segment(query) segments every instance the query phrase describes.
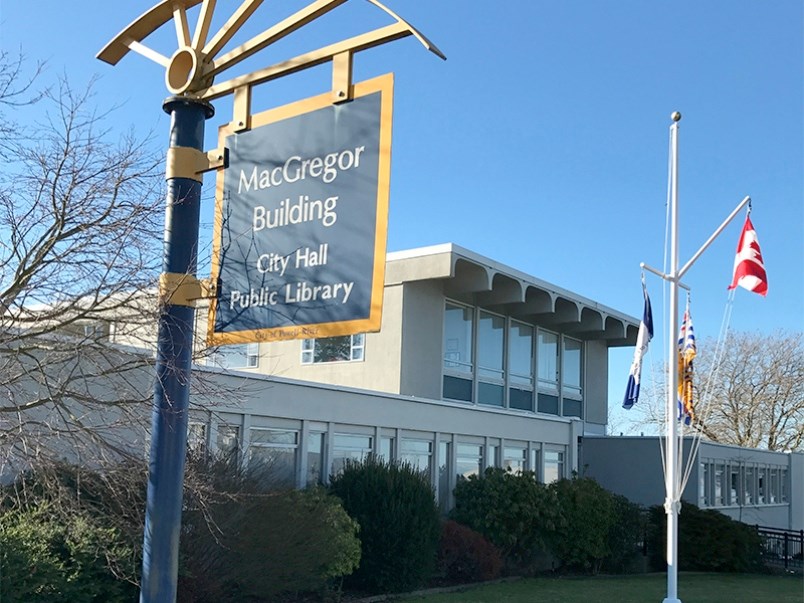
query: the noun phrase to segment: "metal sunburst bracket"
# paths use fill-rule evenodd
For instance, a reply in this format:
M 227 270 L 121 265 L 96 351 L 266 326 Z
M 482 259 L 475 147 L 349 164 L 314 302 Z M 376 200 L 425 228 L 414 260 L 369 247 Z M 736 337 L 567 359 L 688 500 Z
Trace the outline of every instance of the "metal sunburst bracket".
M 348 0 L 317 0 L 230 51 L 220 55 L 222 50 L 259 6 L 263 0 L 244 0 L 219 30 L 209 37 L 216 0 L 164 0 L 143 14 L 124 29 L 98 53 L 97 58 L 115 66 L 129 51 L 133 51 L 164 67 L 166 88 L 171 93 L 210 101 L 232 93 L 242 98 L 250 96 L 250 87 L 293 73 L 328 62 L 333 64 L 333 102 L 342 102 L 351 99 L 353 54 L 406 36 L 414 36 L 426 49 L 445 60 L 443 53 L 419 31 L 377 0 L 367 0 L 395 19 L 393 24 L 335 43 L 272 65 L 251 73 L 215 83 L 216 77 L 242 61 L 345 3 Z M 168 58 L 142 43 L 150 34 L 171 20 L 175 23 L 178 49 Z M 201 8 L 195 29 L 191 33 L 186 11 L 199 4 Z M 242 117 L 235 114 L 235 121 Z

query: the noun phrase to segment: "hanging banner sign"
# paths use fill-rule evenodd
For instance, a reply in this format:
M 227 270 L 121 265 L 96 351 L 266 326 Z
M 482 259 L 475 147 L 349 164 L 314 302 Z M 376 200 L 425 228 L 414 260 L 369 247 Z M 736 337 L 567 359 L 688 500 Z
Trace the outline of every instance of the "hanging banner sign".
M 390 165 L 393 78 L 390 74 L 354 85 L 354 100 L 333 106 L 329 93 L 252 116 L 251 130 L 234 133 L 231 124 L 220 129 L 220 143 L 227 149 L 228 163 L 218 174 L 212 277 L 218 285 L 217 295 L 210 307 L 208 337 L 210 345 L 332 336 L 380 330 L 386 250 Z

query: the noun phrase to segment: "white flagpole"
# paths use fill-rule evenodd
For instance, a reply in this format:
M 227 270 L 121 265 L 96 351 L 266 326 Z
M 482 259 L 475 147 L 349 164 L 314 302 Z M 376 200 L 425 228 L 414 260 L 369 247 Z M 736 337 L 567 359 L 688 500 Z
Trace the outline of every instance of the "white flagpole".
M 677 367 L 678 299 L 679 280 L 678 269 L 679 262 L 678 239 L 678 124 L 682 115 L 675 111 L 671 116 L 673 123 L 670 128 L 671 140 L 671 165 L 670 224 L 670 265 L 667 279 L 670 284 L 668 336 L 668 359 L 669 364 L 668 387 L 666 402 L 666 470 L 665 481 L 666 497 L 664 505 L 667 516 L 667 546 L 666 550 L 667 572 L 667 595 L 662 603 L 681 603 L 677 594 L 678 572 L 678 524 L 680 508 L 678 445 L 679 447 L 677 411 L 678 372 Z
M 675 111 L 671 116 L 673 123 L 670 128 L 671 144 L 669 213 L 670 217 L 670 272 L 666 274 L 643 263 L 639 265 L 670 283 L 668 330 L 668 348 L 669 370 L 666 403 L 665 485 L 666 495 L 664 506 L 667 517 L 667 542 L 666 551 L 667 573 L 667 595 L 662 603 L 682 603 L 678 597 L 678 530 L 681 505 L 681 477 L 682 451 L 678 415 L 678 309 L 679 287 L 689 291 L 689 287 L 680 280 L 700 256 L 746 204 L 751 202 L 747 195 L 689 261 L 679 270 L 678 227 L 678 126 L 682 114 Z

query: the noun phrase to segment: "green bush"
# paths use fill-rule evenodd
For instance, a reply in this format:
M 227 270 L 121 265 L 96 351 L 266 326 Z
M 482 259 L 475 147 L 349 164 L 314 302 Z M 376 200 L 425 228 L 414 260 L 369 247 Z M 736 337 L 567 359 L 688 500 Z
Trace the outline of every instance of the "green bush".
M 6 510 L 0 516 L 0 600 L 12 602 L 52 602 L 113 603 L 131 601 L 136 595 L 135 586 L 117 579 L 109 569 L 107 555 L 125 557 L 129 554 L 115 529 L 99 527 L 87 514 L 74 514 L 67 521 L 53 512 L 45 502 L 24 509 Z
M 359 568 L 348 580 L 353 586 L 377 592 L 399 592 L 414 589 L 431 577 L 435 567 L 439 537 L 439 514 L 432 487 L 428 478 L 407 464 L 391 464 L 371 456 L 360 462 L 348 461 L 343 472 L 331 478 L 331 491 L 341 499 L 348 514 L 359 523 L 362 548 L 362 556 Z
M 440 574 L 449 581 L 455 583 L 466 583 L 492 580 L 499 577 L 503 564 L 501 555 L 498 549 L 480 534 L 468 527 L 451 520 L 443 521 L 439 547 L 438 560 L 438 566 Z
M 477 531 L 498 547 L 507 561 L 516 565 L 529 565 L 538 549 L 544 546 L 546 535 L 555 528 L 560 517 L 554 493 L 536 480 L 532 472 L 515 473 L 498 468 L 488 468 L 482 476 L 472 475 L 467 479 L 459 481 L 455 490 L 455 507 L 450 515 L 452 519 Z
M 762 543 L 755 529 L 748 525 L 734 520 L 715 510 L 709 509 L 703 510 L 690 503 L 684 501 L 679 518 L 678 541 L 679 569 L 683 571 L 758 572 L 765 570 L 761 559 Z M 666 514 L 662 505 L 649 508 L 649 539 L 648 543 L 651 566 L 659 572 L 666 567 L 665 555 L 666 547 Z
M 338 498 L 329 495 L 322 488 L 268 492 L 262 491 L 263 475 L 257 479 L 238 473 L 227 463 L 212 461 L 196 461 L 192 475 L 204 480 L 205 488 L 196 486 L 186 494 L 182 528 L 178 600 L 187 603 L 238 601 L 276 597 L 282 593 L 322 591 L 356 568 L 361 557 L 357 523 L 348 516 Z
M 568 569 L 598 573 L 604 558 L 610 554 L 609 541 L 611 531 L 615 524 L 615 514 L 613 496 L 592 479 L 575 477 L 571 479 L 563 479 L 552 483 L 549 488 L 555 495 L 563 520 L 557 523 L 549 538 L 551 550 Z
M 647 518 L 645 510 L 640 506 L 631 502 L 623 496 L 612 494 L 614 521 L 609 532 L 608 541 L 609 552 L 603 560 L 602 570 L 609 573 L 623 574 L 633 570 L 634 564 L 643 554 L 640 544 L 645 536 Z

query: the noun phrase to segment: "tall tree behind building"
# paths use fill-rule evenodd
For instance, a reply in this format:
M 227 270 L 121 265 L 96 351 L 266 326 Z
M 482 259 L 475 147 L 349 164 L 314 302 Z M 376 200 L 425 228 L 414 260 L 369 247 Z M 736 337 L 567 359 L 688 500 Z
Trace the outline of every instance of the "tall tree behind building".
M 715 341 L 706 341 L 695 361 L 698 399 L 707 400 L 707 408 L 702 409 L 703 418 L 702 431 L 704 436 L 712 441 L 748 447 L 780 451 L 804 449 L 804 334 L 797 332 L 781 332 L 769 333 L 732 333 L 725 342 L 723 355 L 715 374 L 711 372 Z M 706 381 L 711 373 L 712 378 L 706 391 Z

